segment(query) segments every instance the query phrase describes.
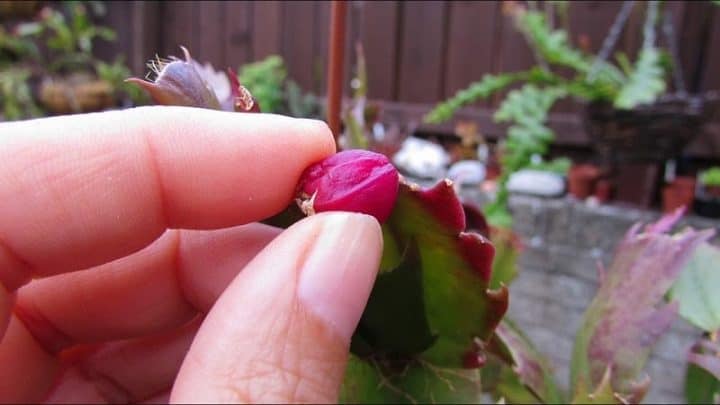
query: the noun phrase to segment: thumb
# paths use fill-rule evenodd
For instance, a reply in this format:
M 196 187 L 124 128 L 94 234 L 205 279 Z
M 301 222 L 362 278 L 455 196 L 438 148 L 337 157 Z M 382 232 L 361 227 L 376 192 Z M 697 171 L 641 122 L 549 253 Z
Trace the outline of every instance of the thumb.
M 346 365 L 350 339 L 365 306 L 377 273 L 382 250 L 382 237 L 379 225 L 374 218 L 366 215 L 335 212 L 315 215 L 298 222 L 276 238 L 248 264 L 224 292 L 205 319 L 182 365 L 171 394 L 171 402 L 253 402 L 269 403 L 288 402 L 319 403 L 336 402 Z

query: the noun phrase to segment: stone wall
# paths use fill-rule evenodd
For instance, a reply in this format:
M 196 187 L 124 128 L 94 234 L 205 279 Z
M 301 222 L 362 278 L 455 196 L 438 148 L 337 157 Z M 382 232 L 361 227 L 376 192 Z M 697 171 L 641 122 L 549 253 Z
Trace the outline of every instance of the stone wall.
M 569 365 L 575 334 L 585 310 L 598 288 L 597 262 L 609 265 L 615 246 L 633 223 L 655 221 L 661 214 L 656 211 L 647 211 L 628 207 L 609 205 L 592 206 L 571 198 L 547 199 L 514 195 L 509 202 L 515 221 L 515 230 L 523 237 L 525 249 L 520 258 L 520 274 L 510 286 L 511 295 L 509 317 L 516 321 L 542 353 L 546 354 L 554 364 L 558 383 L 566 390 L 569 380 Z M 649 403 L 684 403 L 684 380 L 686 351 L 699 335 L 699 331 L 679 318 L 656 346 L 646 368 L 652 380 L 651 389 L 644 402 Z M 688 215 L 683 223 L 701 229 L 720 226 L 720 222 Z M 478 200 L 481 196 L 465 196 Z

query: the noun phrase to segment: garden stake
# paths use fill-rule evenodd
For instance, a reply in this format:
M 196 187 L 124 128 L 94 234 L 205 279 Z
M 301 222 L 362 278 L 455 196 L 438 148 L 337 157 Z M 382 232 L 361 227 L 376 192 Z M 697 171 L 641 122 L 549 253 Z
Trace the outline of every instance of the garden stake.
M 343 75 L 344 47 L 346 31 L 346 15 L 347 5 L 345 1 L 332 1 L 331 6 L 330 37 L 330 43 L 328 69 L 327 96 L 327 122 L 336 140 L 340 133 L 340 114 L 342 91 Z

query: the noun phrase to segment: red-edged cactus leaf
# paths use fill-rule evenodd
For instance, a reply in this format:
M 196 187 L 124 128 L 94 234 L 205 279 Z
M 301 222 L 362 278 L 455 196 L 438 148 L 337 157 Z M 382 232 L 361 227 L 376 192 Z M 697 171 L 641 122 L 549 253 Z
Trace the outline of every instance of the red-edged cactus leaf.
M 348 364 L 339 400 L 343 403 L 480 403 L 482 398 L 480 372 L 476 369 L 449 369 L 439 368 L 429 363 L 418 360 L 414 360 L 401 366 L 398 370 L 396 365 L 373 360 L 364 359 L 351 355 Z
M 676 316 L 677 303 L 663 304 L 663 298 L 697 247 L 713 235 L 713 230 L 697 231 L 688 228 L 674 235 L 666 234 L 682 213 L 678 211 L 663 218 L 640 233 L 640 225 L 632 226 L 618 247 L 613 262 L 602 278 L 598 292 L 585 313 L 584 320 L 576 338 L 571 366 L 571 378 L 575 399 L 580 402 L 586 401 L 581 394 L 595 391 L 609 367 L 613 393 L 616 398 L 640 399 L 646 386 L 645 381 L 640 375 L 652 347 L 662 333 L 666 331 Z
M 507 289 L 503 287 L 496 291 L 488 290 L 493 253 L 491 242 L 477 233 L 464 233 L 464 212 L 450 182 L 443 181 L 428 189 L 401 181 L 399 193 L 393 211 L 385 224 L 386 238 L 404 254 L 385 249 L 384 254 L 400 257 L 400 263 L 394 268 L 386 268 L 379 275 L 357 332 L 372 344 L 392 336 L 401 340 L 394 340 L 393 349 L 381 344 L 374 345 L 377 351 L 392 354 L 395 347 L 418 347 L 416 338 L 428 343 L 428 335 L 434 338 L 428 347 L 411 354 L 435 366 L 453 368 L 481 366 L 484 356 L 483 349 L 506 310 L 508 302 Z M 397 301 L 415 302 L 415 294 L 420 293 L 422 306 L 417 305 L 408 310 L 424 312 L 427 328 L 407 329 L 406 320 L 407 314 L 389 318 L 387 305 L 381 295 L 376 295 L 375 291 L 390 290 Z M 397 270 L 415 275 L 415 284 L 406 289 L 391 288 Z M 383 319 L 383 327 L 379 328 L 366 322 L 371 319 Z M 405 270 L 409 262 L 412 272 Z
M 565 403 L 561 393 L 555 382 L 549 360 L 540 354 L 533 346 L 529 340 L 511 321 L 506 318 L 497 327 L 491 347 L 496 356 L 505 361 L 505 366 L 509 366 L 513 373 L 502 371 L 499 376 L 503 379 L 496 382 L 495 395 L 502 397 L 507 401 L 513 403 L 527 399 L 527 394 L 517 386 L 516 379 L 535 397 L 533 402 L 548 404 Z
M 710 332 L 720 329 L 720 296 L 717 292 L 717 287 L 720 283 L 720 249 L 707 243 L 705 243 L 698 247 L 690 260 L 683 270 L 679 278 L 672 288 L 669 294 L 670 299 L 679 302 L 679 315 L 700 329 Z
M 485 349 L 508 306 L 508 290 L 504 286 L 496 290 L 489 289 L 494 249 L 488 238 L 474 232 L 467 232 L 463 208 L 449 180 L 426 189 L 399 179 L 386 170 L 387 162 L 369 155 L 369 151 L 344 151 L 306 169 L 298 184 L 298 204 L 306 214 L 330 210 L 362 212 L 373 215 L 382 222 L 384 245 L 380 271 L 351 344 L 352 360 L 346 376 L 343 401 L 360 402 L 368 400 L 433 402 L 443 398 L 456 402 L 478 402 L 479 373 L 476 369 L 482 365 L 486 357 Z M 269 222 L 285 224 L 297 215 L 297 208 L 290 208 Z M 391 211 L 385 215 L 387 202 Z
M 169 61 L 159 59 L 150 63 L 150 67 L 156 75 L 154 81 L 149 81 L 137 78 L 130 78 L 125 81 L 138 85 L 149 93 L 156 104 L 167 105 L 189 106 L 212 109 L 221 109 L 220 103 L 216 95 L 206 80 L 204 80 L 194 65 L 193 61 L 187 49 L 183 47 L 185 60 L 174 58 Z

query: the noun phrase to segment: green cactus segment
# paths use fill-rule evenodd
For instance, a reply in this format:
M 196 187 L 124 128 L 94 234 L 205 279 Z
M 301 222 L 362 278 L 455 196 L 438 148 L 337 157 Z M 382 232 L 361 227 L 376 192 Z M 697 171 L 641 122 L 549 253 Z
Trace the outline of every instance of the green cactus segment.
M 482 398 L 479 369 L 449 369 L 439 368 L 429 363 L 419 360 L 400 365 L 374 360 L 367 360 L 351 355 L 346 369 L 345 380 L 340 393 L 340 403 L 480 403 Z
M 384 226 L 386 235 L 401 253 L 398 267 L 380 272 L 357 332 L 361 338 L 373 347 L 373 352 L 389 356 L 407 356 L 419 358 L 438 367 L 459 368 L 465 366 L 478 366 L 482 359 L 481 347 L 490 337 L 508 307 L 507 289 L 488 291 L 493 253 L 492 243 L 478 234 L 459 232 L 465 227 L 462 207 L 449 182 L 441 181 L 434 187 L 424 190 L 416 185 L 401 182 L 398 198 L 392 214 Z M 398 257 L 398 253 L 386 248 L 384 254 Z
M 381 269 L 351 345 L 352 352 L 341 395 L 341 402 L 479 402 L 481 389 L 479 367 L 484 362 L 485 350 L 508 305 L 507 289 L 503 287 L 495 292 L 488 289 L 493 251 L 492 243 L 479 234 L 464 232 L 465 220 L 463 209 L 449 182 L 443 181 L 428 190 L 401 180 L 398 198 L 390 218 L 383 226 L 385 244 Z
M 610 368 L 610 385 L 615 396 L 641 399 L 641 371 L 652 347 L 657 340 L 670 326 L 676 316 L 677 302 L 663 305 L 663 298 L 697 247 L 712 236 L 713 230 L 699 231 L 687 229 L 673 235 L 666 234 L 683 213 L 678 211 L 647 227 L 643 232 L 639 232 L 639 225 L 632 227 L 618 247 L 614 259 L 606 274 L 602 275 L 599 290 L 587 310 L 575 342 L 571 367 L 571 378 L 574 396 L 577 402 L 587 402 L 580 394 L 595 391 L 605 376 L 606 369 Z
M 533 402 L 548 404 L 566 403 L 555 382 L 549 361 L 538 352 L 526 336 L 511 322 L 506 317 L 497 328 L 492 347 L 494 352 L 509 365 L 513 372 L 506 372 L 509 370 L 501 370 L 496 386 L 501 389 L 498 393 L 511 403 L 526 402 L 527 396 L 515 398 L 518 392 L 524 395 L 522 390 L 518 391 L 517 383 L 512 383 L 516 380 L 530 392 L 534 398 Z M 513 389 L 503 390 L 502 387 L 513 387 Z

